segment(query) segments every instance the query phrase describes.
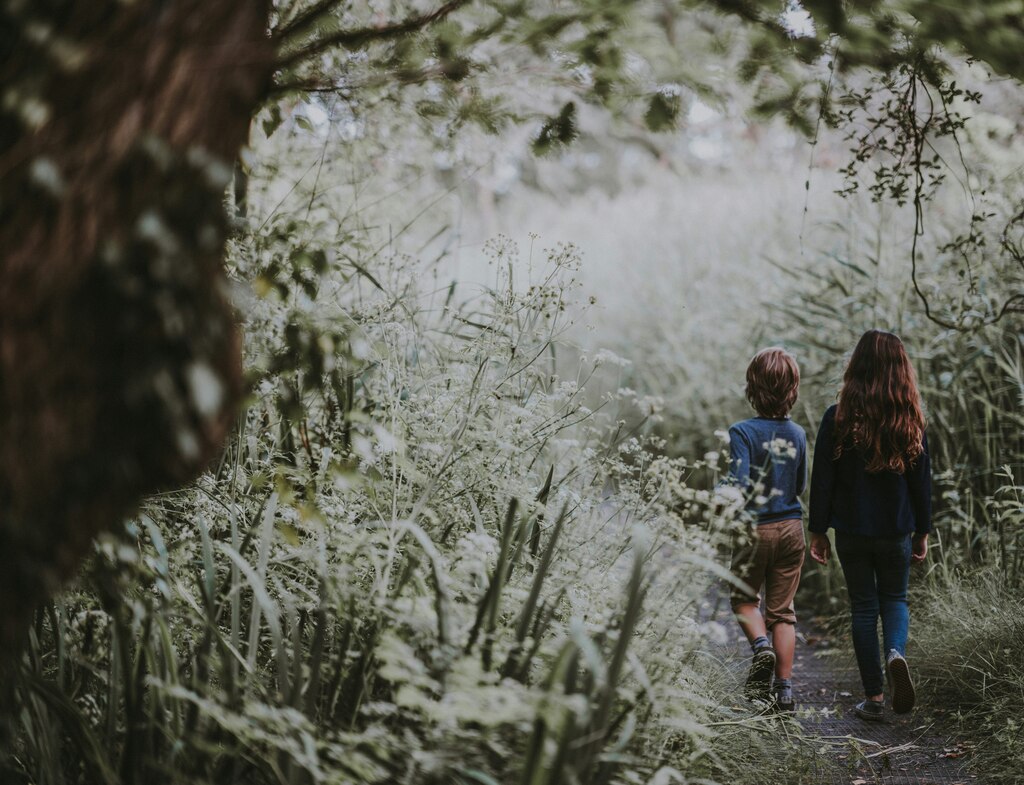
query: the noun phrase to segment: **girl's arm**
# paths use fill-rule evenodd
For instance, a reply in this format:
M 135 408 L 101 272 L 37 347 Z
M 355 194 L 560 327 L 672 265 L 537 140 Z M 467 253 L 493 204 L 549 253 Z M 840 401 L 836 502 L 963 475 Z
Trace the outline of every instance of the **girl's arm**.
M 831 506 L 834 484 L 833 437 L 834 419 L 829 412 L 825 413 L 818 431 L 815 443 L 814 458 L 811 475 L 811 483 L 809 517 L 809 530 L 813 533 L 824 534 L 828 530 L 831 520 Z
M 909 468 L 906 474 L 911 506 L 914 514 L 915 522 L 915 535 L 919 537 L 928 534 L 931 530 L 931 470 L 927 436 L 926 433 L 923 438 L 923 450 L 913 466 Z

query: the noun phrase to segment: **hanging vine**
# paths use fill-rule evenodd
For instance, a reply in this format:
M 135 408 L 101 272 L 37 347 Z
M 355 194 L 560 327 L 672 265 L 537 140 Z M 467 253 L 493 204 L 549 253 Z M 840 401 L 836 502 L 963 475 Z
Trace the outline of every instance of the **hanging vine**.
M 1009 314 L 1024 312 L 1024 292 L 1014 292 L 999 303 L 985 302 L 979 283 L 978 267 L 987 262 L 997 267 L 1010 260 L 1023 269 L 1019 240 L 1024 204 L 1019 205 L 998 231 L 992 227 L 1001 213 L 984 205 L 985 192 L 976 193 L 969 168 L 962 153 L 961 134 L 970 118 L 963 111 L 982 102 L 982 93 L 959 85 L 943 62 L 930 52 L 922 51 L 873 77 L 864 87 L 849 87 L 836 101 L 836 109 L 822 113 L 830 127 L 850 129 L 843 138 L 850 143 L 851 161 L 839 171 L 845 180 L 838 193 L 847 198 L 866 186 L 873 202 L 889 201 L 899 207 L 912 206 L 914 215 L 910 252 L 911 284 L 928 320 L 948 330 L 972 330 L 993 324 Z M 971 213 L 966 230 L 935 247 L 936 254 L 950 258 L 963 285 L 959 300 L 944 314 L 922 284 L 920 265 L 920 240 L 925 234 L 926 208 L 950 175 L 960 179 Z M 945 142 L 957 158 L 951 162 L 941 148 Z M 992 259 L 992 238 L 998 236 L 997 258 Z

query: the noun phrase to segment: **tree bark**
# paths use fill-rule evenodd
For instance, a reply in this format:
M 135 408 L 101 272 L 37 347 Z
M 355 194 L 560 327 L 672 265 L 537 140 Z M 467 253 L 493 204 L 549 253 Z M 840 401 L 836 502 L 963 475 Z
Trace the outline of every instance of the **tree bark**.
M 90 0 L 38 0 L 7 3 L 0 12 L 0 82 L 4 87 L 0 118 L 0 634 L 3 651 L 16 650 L 32 613 L 82 561 L 97 534 L 133 514 L 143 495 L 187 481 L 198 473 L 219 449 L 241 393 L 240 346 L 221 261 L 229 224 L 223 195 L 253 114 L 270 90 L 274 47 L 267 34 L 270 0 Z

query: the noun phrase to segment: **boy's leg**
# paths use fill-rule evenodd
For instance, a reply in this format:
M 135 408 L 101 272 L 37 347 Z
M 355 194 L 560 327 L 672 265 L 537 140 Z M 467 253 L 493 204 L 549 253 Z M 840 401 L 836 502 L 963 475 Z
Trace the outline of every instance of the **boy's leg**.
M 879 611 L 879 602 L 875 571 L 875 562 L 870 538 L 837 531 L 835 535 L 835 549 L 844 573 L 851 605 L 851 631 L 856 658 L 866 696 L 871 700 L 879 701 L 883 700 L 883 679 L 877 631 Z
M 767 700 L 769 696 L 771 680 L 775 665 L 775 654 L 768 641 L 764 619 L 760 611 L 760 588 L 763 583 L 768 552 L 761 537 L 755 532 L 754 541 L 748 547 L 740 549 L 734 554 L 731 567 L 733 572 L 745 585 L 732 587 L 731 607 L 754 653 L 744 689 L 745 696 L 750 699 Z
M 776 664 L 776 654 L 767 637 L 764 623 L 758 606 L 747 604 L 737 608 L 737 618 L 741 620 L 741 626 L 746 634 L 753 651 L 750 667 L 743 690 L 745 697 L 752 700 L 769 701 L 772 679 Z
M 734 603 L 732 607 L 737 620 L 749 643 L 754 647 L 759 638 L 767 638 L 767 629 L 758 604 L 751 602 Z
M 791 711 L 795 709 L 795 703 L 792 680 L 792 675 L 795 646 L 795 624 L 779 621 L 772 628 L 772 639 L 776 654 L 775 679 L 773 689 L 776 707 L 784 711 Z
M 795 652 L 795 625 L 787 622 L 777 622 L 772 628 L 772 645 L 776 652 L 776 664 L 775 675 L 777 679 L 790 679 L 792 675 Z
M 796 619 L 794 600 L 799 583 L 805 550 L 802 520 L 795 519 L 779 523 L 773 562 L 765 577 L 766 615 L 767 627 L 771 630 L 773 646 L 777 654 L 775 677 L 784 685 L 788 684 L 792 676 L 795 647 L 795 629 Z
M 760 611 L 761 597 L 759 591 L 764 582 L 765 570 L 765 552 L 764 545 L 755 532 L 753 541 L 745 544 L 734 551 L 730 566 L 731 572 L 746 585 L 741 587 L 733 585 L 731 589 L 730 603 L 734 614 L 749 643 L 754 647 L 757 640 L 767 635 L 764 619 Z

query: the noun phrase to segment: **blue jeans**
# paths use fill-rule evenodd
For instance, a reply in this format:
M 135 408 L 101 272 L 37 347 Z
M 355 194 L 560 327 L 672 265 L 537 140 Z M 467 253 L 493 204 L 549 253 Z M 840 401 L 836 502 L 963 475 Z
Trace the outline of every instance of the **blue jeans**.
M 835 548 L 845 576 L 850 600 L 853 646 L 866 695 L 873 696 L 883 693 L 883 673 L 880 658 L 877 625 L 880 616 L 882 621 L 884 649 L 886 653 L 893 649 L 905 655 L 909 626 L 907 594 L 911 557 L 911 536 L 907 535 L 891 538 L 871 537 L 835 531 Z

